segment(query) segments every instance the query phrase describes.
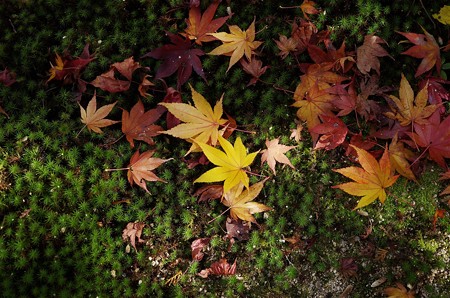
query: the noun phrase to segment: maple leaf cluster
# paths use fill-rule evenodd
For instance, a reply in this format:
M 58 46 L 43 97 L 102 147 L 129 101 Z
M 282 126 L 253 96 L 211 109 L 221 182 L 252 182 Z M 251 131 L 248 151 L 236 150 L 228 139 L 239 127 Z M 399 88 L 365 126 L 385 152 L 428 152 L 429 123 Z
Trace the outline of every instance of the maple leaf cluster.
M 350 194 L 362 197 L 355 209 L 363 207 L 377 199 L 384 203 L 387 195 L 385 190 L 396 182 L 395 172 L 411 180 L 416 180 L 417 173 L 412 166 L 417 166 L 428 158 L 434 161 L 444 169 L 448 168 L 446 161 L 450 156 L 450 143 L 449 116 L 445 116 L 443 101 L 449 99 L 450 93 L 441 85 L 450 83 L 439 77 L 441 66 L 440 49 L 434 37 L 423 28 L 424 34 L 400 32 L 413 46 L 401 54 L 422 59 L 415 74 L 415 78 L 420 78 L 416 92 L 403 74 L 401 78 L 397 97 L 395 87 L 379 87 L 379 77 L 382 73 L 380 59 L 393 59 L 385 48 L 386 42 L 376 35 L 366 35 L 363 44 L 354 51 L 347 51 L 344 42 L 338 49 L 331 43 L 329 31 L 318 31 L 314 24 L 305 17 L 306 20 L 293 21 L 291 36 L 281 36 L 276 41 L 282 60 L 291 54 L 298 62 L 298 55 L 308 52 L 311 63 L 299 63 L 298 67 L 303 74 L 293 96 L 299 122 L 304 124 L 312 138 L 314 149 L 332 150 L 343 146 L 347 155 L 358 161 L 363 168 L 351 167 L 336 171 L 356 181 L 335 186 Z M 377 144 L 385 148 L 384 153 L 373 149 Z M 364 135 L 360 132 L 368 128 L 371 133 Z M 364 120 L 365 128 L 360 125 L 360 119 Z M 307 8 L 309 4 L 305 1 L 302 5 Z M 382 154 L 380 161 L 375 160 Z M 352 124 L 352 129 L 347 125 Z

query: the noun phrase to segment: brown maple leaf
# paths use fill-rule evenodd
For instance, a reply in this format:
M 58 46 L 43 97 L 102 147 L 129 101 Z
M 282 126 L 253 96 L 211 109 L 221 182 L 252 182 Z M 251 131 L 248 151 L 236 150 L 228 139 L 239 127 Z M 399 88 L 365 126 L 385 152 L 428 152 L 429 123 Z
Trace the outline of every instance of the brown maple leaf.
M 439 180 L 446 180 L 450 179 L 450 170 L 442 174 Z M 450 193 L 450 185 L 439 194 L 441 195 L 449 195 Z
M 222 198 L 223 194 L 223 185 L 206 185 L 201 187 L 192 195 L 196 197 L 198 196 L 199 197 L 198 202 L 210 201 L 216 199 Z
M 262 66 L 262 61 L 257 59 L 253 57 L 251 61 L 249 63 L 246 59 L 242 58 L 240 61 L 241 65 L 242 66 L 244 71 L 249 74 L 253 76 L 252 77 L 250 81 L 247 85 L 247 87 L 253 85 L 258 81 L 260 76 L 264 74 L 269 66 Z
M 296 147 L 297 146 L 288 146 L 279 144 L 279 137 L 270 141 L 266 138 L 266 147 L 268 148 L 261 151 L 262 156 L 261 157 L 261 165 L 266 161 L 269 167 L 276 176 L 276 172 L 275 168 L 276 162 L 282 163 L 287 165 L 294 169 L 296 169 L 285 155 L 286 152 Z
M 283 59 L 284 59 L 291 53 L 295 53 L 293 52 L 297 51 L 298 41 L 292 37 L 287 38 L 287 37 L 283 35 L 279 35 L 279 40 L 275 40 L 275 42 L 280 51 L 278 54 Z
M 96 96 L 95 91 L 93 98 L 89 101 L 86 111 L 79 103 L 81 115 L 81 122 L 84 123 L 88 130 L 93 131 L 97 133 L 102 133 L 102 130 L 100 128 L 106 127 L 115 124 L 121 121 L 116 121 L 104 118 L 109 114 L 116 103 L 106 105 L 101 107 L 102 108 L 97 109 Z
M 159 106 L 146 112 L 145 112 L 143 104 L 140 99 L 132 108 L 129 112 L 123 109 L 122 118 L 122 131 L 125 135 L 132 148 L 134 147 L 134 140 L 140 140 L 152 145 L 154 144 L 152 137 L 158 135 L 160 131 L 163 131 L 162 127 L 154 124 L 153 123 L 158 120 L 165 111 L 164 107 Z
M 383 39 L 377 36 L 373 35 L 366 35 L 364 39 L 363 45 L 357 48 L 357 66 L 359 70 L 360 70 L 362 74 L 369 74 L 370 70 L 373 69 L 380 75 L 380 62 L 378 58 L 379 57 L 389 56 L 388 52 L 379 44 L 386 43 Z
M 152 171 L 158 167 L 162 164 L 172 159 L 173 158 L 167 159 L 153 158 L 154 150 L 150 150 L 142 153 L 140 155 L 139 150 L 137 150 L 130 159 L 130 163 L 126 169 L 128 169 L 127 176 L 129 182 L 132 186 L 135 183 L 149 193 L 145 181 L 158 181 L 165 182 L 165 181 L 156 176 Z
M 302 4 L 301 3 L 300 8 L 302 11 L 303 15 L 306 20 L 309 20 L 308 14 L 316 14 L 320 13 L 320 10 L 316 8 L 315 7 L 316 3 L 314 1 L 308 0 L 304 0 Z
M 204 247 L 208 245 L 211 239 L 212 238 L 201 238 L 194 240 L 191 245 L 192 255 L 192 259 L 195 261 L 201 261 L 203 258 L 204 254 L 202 251 Z
M 411 43 L 416 44 L 410 48 L 406 51 L 401 53 L 402 54 L 411 56 L 415 58 L 422 58 L 422 61 L 417 70 L 414 77 L 417 77 L 432 69 L 435 65 L 438 74 L 440 74 L 441 66 L 441 61 L 439 45 L 437 43 L 434 37 L 422 28 L 425 34 L 408 33 L 402 32 L 397 32 L 407 38 Z
M 189 13 L 189 19 L 186 19 L 187 28 L 185 29 L 185 33 L 181 34 L 186 36 L 190 39 L 195 41 L 198 45 L 202 45 L 202 42 L 209 42 L 217 39 L 207 33 L 214 33 L 227 21 L 230 16 L 222 17 L 213 20 L 216 11 L 221 0 L 214 0 L 208 7 L 201 16 L 200 6 L 191 6 Z
M 340 261 L 340 268 L 339 270 L 342 275 L 346 278 L 353 277 L 355 277 L 357 274 L 358 267 L 353 258 L 342 258 Z
M 399 93 L 400 99 L 395 96 L 391 95 L 390 98 L 395 104 L 396 108 L 391 106 L 395 113 L 391 112 L 384 113 L 386 116 L 392 119 L 397 119 L 403 127 L 412 124 L 427 124 L 428 122 L 427 118 L 431 116 L 438 107 L 435 105 L 427 105 L 428 99 L 428 90 L 427 85 L 420 91 L 414 99 L 414 93 L 408 81 L 402 73 Z
M 124 241 L 129 240 L 130 240 L 132 246 L 137 252 L 136 245 L 136 238 L 138 239 L 138 243 L 142 243 L 146 241 L 141 239 L 142 231 L 144 227 L 147 224 L 138 222 L 134 223 L 130 222 L 131 223 L 128 223 L 122 234 L 122 238 Z
M 138 91 L 141 96 L 145 98 L 145 97 L 149 97 L 152 96 L 148 93 L 147 92 L 150 87 L 155 86 L 155 84 L 151 82 L 151 81 L 147 79 L 148 77 L 149 79 L 150 75 L 145 75 L 142 80 L 138 88 Z
M 236 269 L 236 264 L 237 258 L 232 265 L 229 264 L 226 259 L 223 258 L 219 261 L 212 264 L 211 264 L 210 268 L 205 269 L 201 270 L 201 272 L 197 274 L 202 278 L 206 278 L 210 275 L 235 275 Z
M 112 93 L 121 92 L 128 90 L 130 86 L 132 78 L 132 73 L 137 69 L 141 67 L 139 63 L 134 61 L 134 57 L 129 57 L 123 61 L 112 64 L 108 71 L 96 77 L 91 83 L 92 85 L 101 89 Z M 119 73 L 128 80 L 124 80 L 115 78 L 115 72 Z

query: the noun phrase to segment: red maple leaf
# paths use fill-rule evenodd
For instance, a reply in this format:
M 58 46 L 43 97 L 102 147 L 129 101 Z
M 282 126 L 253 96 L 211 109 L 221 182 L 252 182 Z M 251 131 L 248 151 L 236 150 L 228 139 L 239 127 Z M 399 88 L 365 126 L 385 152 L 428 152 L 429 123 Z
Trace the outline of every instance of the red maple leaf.
M 134 147 L 134 140 L 141 140 L 151 145 L 155 144 L 152 137 L 158 135 L 158 132 L 164 130 L 159 126 L 152 123 L 158 120 L 165 110 L 161 105 L 144 113 L 144 107 L 140 99 L 133 107 L 130 112 L 123 110 L 122 119 L 122 131 L 125 135 L 131 146 Z
M 417 77 L 430 70 L 435 66 L 438 74 L 440 74 L 441 64 L 440 50 L 435 38 L 424 29 L 422 28 L 425 34 L 397 32 L 407 38 L 411 43 L 416 44 L 410 48 L 406 51 L 401 53 L 402 54 L 411 56 L 417 58 L 421 58 L 423 59 L 416 72 L 414 77 Z
M 173 44 L 166 44 L 142 56 L 142 58 L 149 57 L 156 59 L 164 59 L 163 63 L 159 67 L 155 77 L 156 79 L 168 77 L 177 71 L 177 89 L 179 89 L 190 77 L 192 73 L 192 69 L 206 81 L 205 75 L 201 63 L 199 56 L 205 55 L 203 51 L 199 49 L 192 48 L 192 44 L 189 38 L 184 38 L 178 35 L 167 32 L 167 34 Z
M 414 124 L 414 132 L 406 133 L 409 135 L 413 142 L 406 142 L 413 148 L 417 146 L 426 150 L 428 150 L 429 157 L 440 165 L 444 169 L 448 168 L 444 158 L 450 158 L 450 115 L 440 123 L 440 112 L 436 112 L 427 119 L 429 123 L 422 125 Z
M 330 150 L 335 148 L 344 142 L 347 134 L 348 133 L 348 129 L 344 122 L 339 118 L 335 116 L 325 115 L 320 115 L 321 123 L 310 129 L 310 132 L 323 135 L 319 139 L 314 148 L 315 149 L 321 149 Z

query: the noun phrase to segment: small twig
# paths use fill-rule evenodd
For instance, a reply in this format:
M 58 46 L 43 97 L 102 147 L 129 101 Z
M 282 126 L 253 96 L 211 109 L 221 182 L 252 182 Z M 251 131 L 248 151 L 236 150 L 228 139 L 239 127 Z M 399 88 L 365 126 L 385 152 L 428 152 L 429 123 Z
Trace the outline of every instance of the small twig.
M 217 219 L 221 216 L 225 214 L 227 211 L 231 209 L 231 207 L 228 207 L 227 209 L 217 216 L 208 222 L 207 224 L 209 224 L 216 220 Z
M 423 9 L 428 17 L 432 23 L 433 24 L 433 28 L 436 29 L 436 25 L 431 17 L 428 13 L 427 10 L 424 5 L 422 1 L 423 0 L 419 0 L 420 3 Z
M 14 25 L 11 20 L 10 18 L 9 21 L 9 22 L 15 34 L 16 32 L 17 34 L 17 32 Z

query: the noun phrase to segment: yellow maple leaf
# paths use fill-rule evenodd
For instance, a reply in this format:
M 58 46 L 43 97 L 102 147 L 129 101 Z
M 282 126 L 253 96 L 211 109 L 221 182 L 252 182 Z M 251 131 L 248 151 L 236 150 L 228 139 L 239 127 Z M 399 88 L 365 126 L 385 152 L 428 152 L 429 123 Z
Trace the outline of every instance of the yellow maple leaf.
M 244 169 L 252 163 L 258 152 L 247 154 L 246 152 L 246 148 L 243 144 L 241 139 L 237 136 L 234 146 L 220 135 L 219 134 L 218 139 L 220 144 L 224 151 L 222 151 L 207 144 L 198 142 L 199 145 L 210 162 L 217 166 L 201 175 L 201 176 L 194 181 L 194 183 L 201 182 L 213 182 L 224 181 L 224 193 L 227 193 L 233 187 L 241 183 L 247 188 L 249 187 L 249 180 L 247 173 Z
M 379 162 L 368 152 L 355 146 L 349 145 L 356 150 L 359 162 L 363 168 L 355 167 L 350 167 L 332 170 L 356 181 L 341 184 L 333 186 L 333 188 L 338 188 L 352 195 L 363 197 L 358 203 L 354 210 L 368 205 L 378 198 L 383 204 L 387 196 L 385 189 L 394 184 L 399 176 L 393 176 L 391 172 L 391 166 L 388 152 L 386 148 Z
M 437 19 L 440 22 L 445 25 L 450 25 L 450 6 L 446 5 L 440 9 L 440 10 L 438 14 L 433 14 L 433 18 Z
M 385 289 L 384 288 L 384 293 L 390 298 L 413 298 L 415 297 L 413 289 L 408 291 L 402 284 L 399 283 L 395 283 L 397 287 L 389 287 Z
M 251 62 L 251 56 L 254 50 L 260 46 L 263 43 L 259 41 L 255 41 L 255 19 L 246 31 L 242 31 L 239 27 L 235 25 L 229 26 L 230 33 L 221 32 L 215 33 L 207 33 L 210 35 L 222 41 L 223 44 L 207 54 L 214 55 L 224 55 L 231 56 L 229 66 L 226 72 L 235 64 L 245 55 L 247 59 Z
M 258 196 L 264 185 L 265 180 L 252 185 L 244 191 L 244 185 L 240 183 L 232 188 L 229 192 L 225 193 L 223 198 L 222 203 L 230 209 L 230 214 L 231 218 L 236 219 L 240 219 L 251 222 L 257 223 L 255 219 L 252 214 L 272 210 L 272 208 L 260 203 L 255 202 L 251 202 Z
M 55 58 L 56 63 L 55 67 L 51 62 L 51 69 L 49 70 L 50 74 L 50 76 L 48 80 L 47 79 L 47 83 L 56 77 L 56 72 L 59 71 L 63 70 L 64 66 L 64 63 L 61 57 L 56 53 L 55 52 L 56 56 L 56 60 Z
M 109 114 L 116 103 L 110 104 L 103 106 L 97 110 L 96 97 L 96 93 L 88 103 L 86 110 L 80 105 L 81 121 L 88 129 L 93 131 L 97 133 L 102 133 L 102 130 L 100 128 L 109 126 L 116 123 L 121 122 L 108 119 L 104 118 Z
M 400 99 L 390 94 L 390 98 L 398 108 L 392 108 L 395 112 L 388 112 L 384 114 L 391 119 L 397 119 L 402 126 L 407 126 L 413 123 L 422 124 L 426 124 L 429 122 L 425 119 L 432 115 L 437 108 L 437 105 L 427 105 L 428 99 L 428 88 L 427 84 L 422 90 L 421 89 L 415 98 L 413 91 L 408 81 L 402 73 L 399 93 Z
M 224 125 L 228 120 L 221 118 L 223 113 L 222 100 L 223 97 L 217 102 L 213 109 L 206 99 L 202 95 L 197 92 L 190 85 L 194 106 L 183 103 L 159 103 L 167 108 L 170 113 L 183 122 L 169 130 L 161 132 L 167 134 L 190 141 L 194 141 L 187 154 L 191 152 L 195 152 L 202 151 L 197 143 L 204 143 L 216 146 L 218 137 L 220 135 L 219 128 Z

